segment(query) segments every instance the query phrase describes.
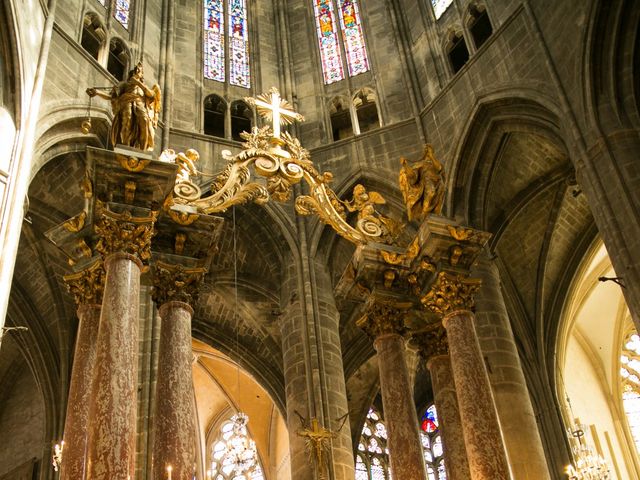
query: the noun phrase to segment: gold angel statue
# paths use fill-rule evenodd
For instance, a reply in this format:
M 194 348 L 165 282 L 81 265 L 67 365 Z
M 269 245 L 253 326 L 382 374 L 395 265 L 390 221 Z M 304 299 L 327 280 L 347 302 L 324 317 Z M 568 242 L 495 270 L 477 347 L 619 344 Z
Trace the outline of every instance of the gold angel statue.
M 443 165 L 434 157 L 432 145 L 425 145 L 423 158 L 414 164 L 409 166 L 407 159 L 403 157 L 399 160 L 402 165 L 399 176 L 399 183 L 406 207 L 409 220 L 421 221 L 428 213 L 440 214 L 444 203 L 445 187 L 445 173 Z
M 394 243 L 401 231 L 403 226 L 394 220 L 379 213 L 376 209 L 376 205 L 381 205 L 386 204 L 386 201 L 380 193 L 373 191 L 367 191 L 365 187 L 361 184 L 356 184 L 353 190 L 353 198 L 342 202 L 349 212 L 357 212 L 357 221 L 359 226 L 367 231 L 366 223 L 377 226 L 381 232 L 381 240 L 387 243 Z
M 110 134 L 110 141 L 112 146 L 119 144 L 147 151 L 153 150 L 155 130 L 158 124 L 158 118 L 161 107 L 161 92 L 157 84 L 150 88 L 144 84 L 143 69 L 142 62 L 138 63 L 129 73 L 127 80 L 119 84 L 108 93 L 103 92 L 96 88 L 87 88 L 87 94 L 91 97 L 98 96 L 111 102 L 113 118 Z

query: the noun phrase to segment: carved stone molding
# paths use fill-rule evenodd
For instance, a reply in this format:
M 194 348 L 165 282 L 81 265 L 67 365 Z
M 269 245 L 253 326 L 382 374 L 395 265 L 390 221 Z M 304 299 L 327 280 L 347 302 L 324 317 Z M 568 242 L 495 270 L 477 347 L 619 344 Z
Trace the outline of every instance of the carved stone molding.
M 69 291 L 74 297 L 75 301 L 78 306 L 95 304 L 100 305 L 102 302 L 102 297 L 104 286 L 105 273 L 102 260 L 98 260 L 82 271 L 76 273 L 67 275 L 63 277 Z
M 473 311 L 475 304 L 474 297 L 481 285 L 481 279 L 467 278 L 461 275 L 453 275 L 446 272 L 440 272 L 436 280 L 428 293 L 421 298 L 421 302 L 427 309 L 436 314 L 443 317 L 452 312 L 459 310 L 464 310 Z
M 185 267 L 181 265 L 171 264 L 160 261 L 155 261 L 153 265 L 153 280 L 154 286 L 152 296 L 158 308 L 167 302 L 178 301 L 186 303 L 193 307 L 198 295 L 201 282 L 208 269 L 201 267 Z
M 151 255 L 150 247 L 152 238 L 154 234 L 154 224 L 158 213 L 152 211 L 149 217 L 135 217 L 128 211 L 117 213 L 104 209 L 94 228 L 99 237 L 96 247 L 97 251 L 104 256 L 118 252 L 122 252 L 137 256 L 143 262 L 148 260 Z
M 432 324 L 425 328 L 411 333 L 411 344 L 415 345 L 419 350 L 421 357 L 425 360 L 435 356 L 444 355 L 448 355 L 448 343 L 446 333 L 446 331 L 440 322 Z
M 410 311 L 405 307 L 401 307 L 391 304 L 386 304 L 377 302 L 373 302 L 367 309 L 364 315 L 356 321 L 356 326 L 364 330 L 368 335 L 374 339 L 382 335 L 395 334 L 404 335 L 407 330 L 405 320 Z

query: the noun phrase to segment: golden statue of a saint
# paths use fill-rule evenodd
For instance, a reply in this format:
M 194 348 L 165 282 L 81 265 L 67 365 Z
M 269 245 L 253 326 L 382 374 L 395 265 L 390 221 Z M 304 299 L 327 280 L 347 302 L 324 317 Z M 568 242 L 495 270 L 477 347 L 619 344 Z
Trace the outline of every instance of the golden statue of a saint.
M 399 160 L 402 165 L 399 176 L 399 183 L 406 207 L 409 220 L 421 221 L 428 213 L 440 214 L 444 203 L 445 187 L 445 173 L 443 165 L 434 157 L 432 145 L 425 145 L 423 158 L 413 165 L 409 165 L 407 159 L 403 157 Z
M 95 88 L 87 88 L 87 94 L 91 97 L 97 96 L 111 101 L 113 120 L 110 132 L 110 139 L 112 147 L 119 144 L 150 152 L 154 147 L 154 137 L 158 122 L 158 116 L 161 109 L 161 92 L 157 84 L 150 88 L 144 84 L 143 69 L 142 62 L 138 63 L 129 73 L 127 80 L 120 83 L 107 94 Z

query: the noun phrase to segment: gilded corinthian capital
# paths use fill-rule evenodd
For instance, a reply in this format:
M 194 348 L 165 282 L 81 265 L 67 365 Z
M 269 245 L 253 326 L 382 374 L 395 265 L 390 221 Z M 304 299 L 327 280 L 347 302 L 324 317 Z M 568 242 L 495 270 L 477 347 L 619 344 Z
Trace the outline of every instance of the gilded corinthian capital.
M 151 240 L 154 234 L 154 225 L 157 213 L 153 212 L 147 217 L 133 217 L 129 211 L 121 213 L 116 213 L 108 210 L 104 210 L 95 225 L 95 231 L 100 237 L 95 249 L 104 256 L 118 252 L 122 252 L 134 255 L 143 261 L 147 261 L 151 255 L 150 250 Z
M 167 302 L 174 301 L 180 301 L 188 304 L 193 307 L 196 299 L 201 282 L 207 270 L 202 267 L 195 267 L 189 268 L 181 265 L 171 264 L 160 261 L 155 261 L 153 265 L 153 278 L 154 286 L 152 296 L 158 307 Z
M 374 339 L 380 336 L 390 334 L 398 334 L 403 335 L 406 331 L 405 320 L 408 314 L 408 310 L 397 306 L 375 302 L 368 307 L 365 314 L 360 319 L 356 321 L 356 326 L 364 330 L 368 335 Z
M 469 278 L 459 275 L 453 275 L 446 272 L 440 272 L 430 291 L 421 298 L 421 302 L 427 309 L 436 314 L 443 317 L 452 312 L 459 310 L 467 310 L 472 311 L 475 305 L 474 296 L 481 286 L 481 280 Z
M 432 324 L 425 328 L 411 333 L 410 343 L 418 348 L 420 356 L 425 360 L 427 360 L 432 357 L 448 354 L 448 343 L 445 329 L 439 321 L 438 323 Z
M 63 277 L 68 289 L 74 296 L 75 301 L 78 306 L 85 305 L 101 304 L 104 285 L 104 270 L 102 260 L 98 260 L 90 266 L 79 272 L 67 275 Z

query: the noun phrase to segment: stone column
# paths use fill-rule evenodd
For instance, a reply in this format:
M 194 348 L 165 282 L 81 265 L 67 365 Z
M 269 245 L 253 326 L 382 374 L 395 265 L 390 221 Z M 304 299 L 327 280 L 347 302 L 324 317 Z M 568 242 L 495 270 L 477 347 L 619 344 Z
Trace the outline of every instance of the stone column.
M 77 313 L 79 321 L 70 383 L 63 440 L 65 445 L 64 452 L 64 460 L 61 465 L 60 474 L 60 480 L 83 480 L 85 476 L 87 443 L 87 428 L 89 424 L 89 411 L 91 395 L 91 387 L 96 355 L 96 339 L 98 331 L 104 276 L 102 261 L 98 261 L 81 272 L 65 276 L 64 279 L 75 298 L 78 308 Z
M 501 290 L 499 272 L 494 262 L 482 256 L 474 269 L 474 275 L 482 280 L 482 287 L 476 296 L 476 328 L 483 355 L 487 357 L 491 370 L 489 377 L 492 387 L 510 464 L 514 477 L 518 480 L 545 480 L 550 478 L 549 471 L 536 419 L 528 390 Z
M 424 480 L 426 473 L 416 410 L 413 400 L 413 390 L 409 382 L 409 377 L 405 359 L 405 345 L 403 337 L 406 311 L 391 306 L 373 303 L 362 318 L 358 320 L 357 325 L 365 330 L 374 340 L 374 344 L 378 357 L 380 384 L 384 413 L 388 434 L 388 444 L 391 468 L 394 478 L 406 480 Z
M 136 218 L 127 213 L 121 214 L 105 211 L 94 227 L 100 238 L 96 248 L 103 255 L 106 274 L 100 322 L 97 338 L 96 366 L 92 386 L 92 395 L 88 433 L 87 478 L 91 480 L 129 480 L 134 478 L 135 469 L 138 368 L 138 315 L 140 295 L 140 276 L 143 266 L 142 260 L 147 260 L 150 255 L 150 244 L 155 216 Z
M 444 328 L 437 324 L 425 331 L 412 334 L 412 342 L 419 347 L 422 358 L 426 360 L 426 366 L 430 373 L 435 405 L 438 413 L 439 427 L 444 447 L 443 451 L 447 473 L 449 480 L 471 480 L 457 398 L 450 361 Z
M 434 312 L 443 316 L 443 324 L 446 328 L 453 376 L 458 402 L 471 478 L 475 480 L 510 480 L 511 477 L 489 380 L 475 330 L 473 309 L 473 297 L 480 286 L 480 282 L 441 272 L 431 290 L 430 294 L 423 303 Z
M 197 293 L 197 288 L 205 272 L 204 268 L 187 268 L 156 262 L 154 266 L 154 290 L 153 297 L 158 309 L 161 320 L 159 355 L 156 388 L 156 403 L 154 416 L 153 475 L 153 480 L 167 480 L 167 466 L 172 468 L 172 480 L 192 480 L 196 458 L 196 434 L 193 379 L 192 374 L 192 347 L 191 324 L 193 310 L 191 306 Z

